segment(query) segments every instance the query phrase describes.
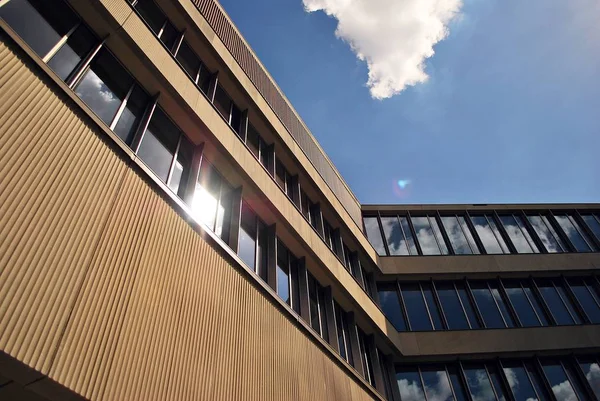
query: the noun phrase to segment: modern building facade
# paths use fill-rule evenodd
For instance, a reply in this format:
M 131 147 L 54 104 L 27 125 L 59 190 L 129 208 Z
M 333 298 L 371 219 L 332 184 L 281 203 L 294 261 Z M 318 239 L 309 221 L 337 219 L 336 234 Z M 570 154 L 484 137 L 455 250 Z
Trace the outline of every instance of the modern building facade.
M 600 400 L 600 205 L 361 205 L 216 0 L 0 0 L 0 400 L 388 400 L 393 401 Z

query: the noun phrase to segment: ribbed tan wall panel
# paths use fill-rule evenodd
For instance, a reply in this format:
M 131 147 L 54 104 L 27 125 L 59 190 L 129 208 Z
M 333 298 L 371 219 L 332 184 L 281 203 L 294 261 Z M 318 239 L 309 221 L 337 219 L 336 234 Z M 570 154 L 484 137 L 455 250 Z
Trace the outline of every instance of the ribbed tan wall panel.
M 0 349 L 43 373 L 48 371 L 93 252 L 127 166 L 110 149 L 65 103 L 66 95 L 59 96 L 39 78 L 7 44 L 2 41 L 0 48 Z
M 130 168 L 111 146 L 99 128 L 58 88 L 19 51 L 3 42 L 0 48 L 0 330 L 0 350 L 43 372 L 55 381 L 92 400 L 313 400 L 372 400 L 368 393 L 286 316 L 216 245 L 211 245 L 180 216 L 139 169 Z

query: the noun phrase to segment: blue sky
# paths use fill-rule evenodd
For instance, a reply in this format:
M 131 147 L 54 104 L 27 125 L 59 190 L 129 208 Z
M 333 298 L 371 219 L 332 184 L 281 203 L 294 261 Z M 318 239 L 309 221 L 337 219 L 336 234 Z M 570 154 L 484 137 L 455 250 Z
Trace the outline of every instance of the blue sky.
M 320 11 L 309 13 L 304 11 L 302 0 L 219 0 L 362 203 L 475 203 L 600 202 L 600 23 L 600 3 L 596 0 L 464 0 L 460 16 L 449 23 L 449 37 L 434 46 L 435 55 L 426 61 L 427 82 L 413 86 L 390 98 L 382 100 L 373 99 L 366 85 L 369 71 L 365 62 L 359 61 L 348 44 L 335 36 L 337 20 Z M 388 37 L 382 32 L 382 40 L 402 43 L 402 37 Z M 411 180 L 402 191 L 397 180 Z

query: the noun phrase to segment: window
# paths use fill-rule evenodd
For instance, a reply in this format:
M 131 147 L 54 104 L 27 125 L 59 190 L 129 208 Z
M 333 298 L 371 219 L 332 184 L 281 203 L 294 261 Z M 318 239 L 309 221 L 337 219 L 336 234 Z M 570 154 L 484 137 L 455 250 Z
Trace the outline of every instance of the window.
M 130 145 L 132 141 L 137 128 L 143 116 L 146 107 L 149 101 L 149 98 L 145 91 L 138 85 L 134 84 L 133 88 L 130 90 L 121 107 L 121 113 L 116 117 L 117 119 L 116 124 L 113 120 L 114 131 L 126 144 Z
M 504 282 L 504 286 L 507 294 L 518 317 L 520 322 L 523 327 L 533 327 L 542 325 L 546 326 L 548 323 L 544 315 L 539 316 L 537 312 L 542 310 L 536 297 L 529 299 L 533 294 L 533 292 L 526 293 L 522 285 L 522 282 L 516 280 Z M 528 286 L 528 283 L 523 283 L 524 285 Z M 536 304 L 535 309 L 533 304 Z
M 426 400 L 419 372 L 416 368 L 406 367 L 397 368 L 396 375 L 396 379 L 400 394 L 401 400 L 422 401 L 426 401 Z
M 294 189 L 292 183 L 292 178 L 290 174 L 281 161 L 278 158 L 276 161 L 275 178 L 277 183 L 290 199 L 293 199 Z
M 461 216 L 442 216 L 441 218 L 443 226 L 451 244 L 455 254 L 461 255 L 464 254 L 480 254 L 479 250 L 465 219 Z
M 525 225 L 524 219 L 518 215 L 500 215 L 500 220 L 507 234 L 510 238 L 514 247 L 518 253 L 539 253 L 539 250 L 532 238 Z
M 183 40 L 177 52 L 176 58 L 180 63 L 182 67 L 191 78 L 205 94 L 208 93 L 208 89 L 210 82 L 211 74 L 203 64 L 199 58 L 185 40 Z
M 290 282 L 291 273 L 290 272 L 290 255 L 288 250 L 278 240 L 277 247 L 277 259 L 276 288 L 277 293 L 283 301 L 291 305 Z
M 432 330 L 432 325 L 422 292 L 419 283 L 401 283 L 402 298 L 407 310 L 410 327 L 412 331 Z
M 461 300 L 462 305 L 467 315 L 469 321 L 472 328 L 480 328 L 481 325 L 477 317 L 477 313 L 475 308 L 472 302 L 464 282 L 456 282 L 455 285 L 458 293 Z
M 546 252 L 551 253 L 556 253 L 567 252 L 568 250 L 561 238 L 558 235 L 546 216 L 542 215 L 528 215 L 527 217 L 532 226 L 545 248 Z
M 471 220 L 480 239 L 485 249 L 487 254 L 496 254 L 509 253 L 509 250 L 504 240 L 501 235 L 499 230 L 492 215 L 481 215 L 479 216 L 472 216 Z
M 177 40 L 181 34 L 177 30 L 167 19 L 167 18 L 163 12 L 153 0 L 140 0 L 135 3 L 134 8 L 137 10 L 141 17 L 155 34 L 156 34 L 166 47 L 172 52 L 174 51 Z
M 469 323 L 464 311 L 459 297 L 455 288 L 454 283 L 450 282 L 444 282 L 440 283 L 437 283 L 436 286 L 441 305 L 448 324 L 448 328 L 452 330 L 470 329 Z
M 510 389 L 516 401 L 526 401 L 535 400 L 544 401 L 548 399 L 543 394 L 538 394 L 522 362 L 518 361 L 511 361 L 503 364 L 503 371 L 508 380 L 510 387 Z
M 347 323 L 346 312 L 334 301 L 336 324 L 336 326 L 340 356 L 351 364 L 353 364 L 350 346 L 349 331 Z
M 238 254 L 243 261 L 252 269 L 256 272 L 256 266 L 258 219 L 256 215 L 245 202 L 242 202 L 240 226 L 238 249 Z
M 373 373 L 371 359 L 368 351 L 364 333 L 361 329 L 357 327 L 358 344 L 359 348 L 359 353 L 361 356 L 363 368 L 363 375 L 367 382 L 374 386 L 374 375 Z
M 428 366 L 421 369 L 421 375 L 427 399 L 427 400 L 446 401 L 453 401 L 454 399 L 447 373 L 444 366 Z
M 489 378 L 488 373 L 484 365 L 465 365 L 464 370 L 468 388 L 473 399 L 479 401 L 496 401 L 495 393 Z
M 212 164 L 203 158 L 200 168 L 200 172 L 196 184 L 194 197 L 190 206 L 195 217 L 197 219 L 205 224 L 219 236 L 227 242 L 229 238 L 229 227 L 231 207 L 231 193 L 232 189 Z
M 263 166 L 270 172 L 269 167 L 270 153 L 273 153 L 268 151 L 268 146 L 264 140 L 260 135 L 256 129 L 252 124 L 248 123 L 246 143 L 250 150 Z
M 363 221 L 367 237 L 374 248 L 380 256 L 385 256 L 386 254 L 385 248 L 382 237 L 377 217 L 363 217 Z
M 600 218 L 598 214 L 583 214 L 581 217 L 588 227 L 594 234 L 595 237 L 597 241 L 600 241 Z
M 395 216 L 393 217 L 382 217 L 381 222 L 386 239 L 389 251 L 391 255 L 410 255 L 408 254 L 416 255 L 418 254 L 414 239 L 407 218 L 402 216 Z
M 225 91 L 219 83 L 216 88 L 214 100 L 214 105 L 225 120 L 234 130 L 239 135 L 241 131 L 241 122 L 242 118 L 240 109 L 234 104 L 230 97 Z
M 416 235 L 419 244 L 423 255 L 433 255 L 448 254 L 449 252 L 436 219 L 432 216 L 414 217 L 414 215 L 411 219 Z
M 80 63 L 92 50 L 94 46 L 98 41 L 93 33 L 83 24 L 79 24 L 73 33 L 69 35 L 67 42 L 48 60 L 48 65 L 63 81 L 67 81 L 71 74 Z
M 456 401 L 466 401 L 468 400 L 466 392 L 464 387 L 463 382 L 459 374 L 457 367 L 453 365 L 447 366 L 447 371 L 453 388 Z
M 488 283 L 484 282 L 471 282 L 471 288 L 472 292 L 483 319 L 487 328 L 502 328 L 507 326 L 496 302 L 496 297 L 488 286 Z
M 391 322 L 398 331 L 406 331 L 407 327 L 404 318 L 395 284 L 378 283 L 378 292 L 380 305 L 385 315 Z
M 574 248 L 578 252 L 588 252 L 597 251 L 591 239 L 587 236 L 573 216 L 565 213 L 566 214 L 555 214 L 554 217 L 558 224 L 569 239 Z
M 442 317 L 432 288 L 432 284 L 429 282 L 422 282 L 421 285 L 428 309 L 434 326 L 434 330 L 440 330 L 444 329 L 442 321 Z
M 597 358 L 585 357 L 578 360 L 579 365 L 588 383 L 596 397 L 600 400 L 600 363 Z
M 31 48 L 36 53 L 42 58 L 45 58 L 55 45 L 73 29 L 77 26 L 79 19 L 66 3 L 62 1 L 56 1 L 50 2 L 46 0 L 12 0 L 0 7 L 0 16 Z
M 544 280 L 536 280 L 536 283 L 543 298 L 557 325 L 568 325 L 581 323 L 579 316 L 575 313 L 574 308 L 570 303 L 569 299 L 565 297 L 566 295 L 561 283 L 557 283 L 555 280 L 548 279 Z
M 334 249 L 333 246 L 333 236 L 332 238 L 333 233 L 333 229 L 332 227 L 327 220 L 323 218 L 324 235 L 324 239 L 327 246 L 332 250 Z
M 329 340 L 328 335 L 326 314 L 325 305 L 325 296 L 323 287 L 318 282 L 309 272 L 308 275 L 308 284 L 311 327 L 323 338 L 327 341 Z
M 109 51 L 103 48 L 92 61 L 89 67 L 75 87 L 74 90 L 77 94 L 106 124 L 110 126 L 118 110 L 133 84 L 134 80 Z
M 562 364 L 558 361 L 549 360 L 551 361 L 542 361 L 542 365 L 544 373 L 548 381 L 557 400 L 558 401 L 574 401 L 579 399 L 576 394 L 573 385 L 567 376 Z
M 600 323 L 600 293 L 598 290 L 597 285 L 591 277 L 586 278 L 569 278 L 567 281 L 575 296 L 591 323 L 598 324 Z

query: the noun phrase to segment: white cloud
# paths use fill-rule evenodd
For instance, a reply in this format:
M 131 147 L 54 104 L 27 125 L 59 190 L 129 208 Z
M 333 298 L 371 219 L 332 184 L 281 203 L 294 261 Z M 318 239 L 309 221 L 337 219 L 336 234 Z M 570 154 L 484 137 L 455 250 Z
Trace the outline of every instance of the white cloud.
M 367 85 L 373 98 L 379 99 L 388 98 L 399 93 L 407 87 L 426 82 L 428 78 L 425 68 L 425 60 L 434 54 L 433 46 L 448 35 L 448 24 L 457 17 L 463 0 L 303 0 L 305 8 L 308 12 L 322 11 L 338 20 L 336 35 L 350 44 L 359 59 L 367 62 L 369 73 Z

